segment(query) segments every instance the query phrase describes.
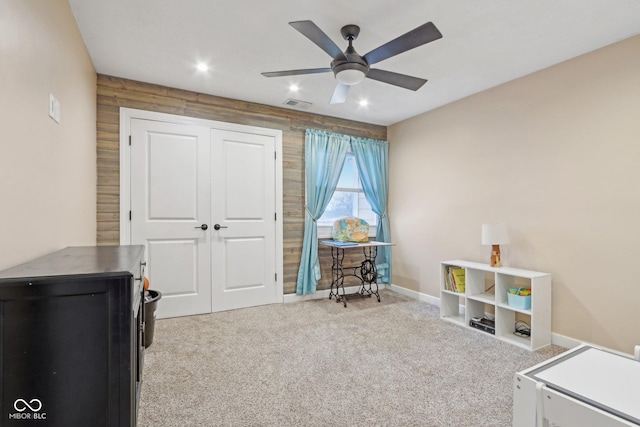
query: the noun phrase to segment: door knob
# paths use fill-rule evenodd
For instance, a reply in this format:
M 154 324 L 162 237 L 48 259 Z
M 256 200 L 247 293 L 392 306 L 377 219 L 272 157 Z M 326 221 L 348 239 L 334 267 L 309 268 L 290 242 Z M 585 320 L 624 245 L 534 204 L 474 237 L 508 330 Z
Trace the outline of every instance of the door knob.
M 207 230 L 208 229 L 208 225 L 206 224 L 202 224 L 201 226 L 197 226 L 193 228 L 199 228 L 203 230 Z
M 226 226 L 222 226 L 219 224 L 215 224 L 214 227 L 215 230 L 220 230 L 222 228 L 229 228 Z

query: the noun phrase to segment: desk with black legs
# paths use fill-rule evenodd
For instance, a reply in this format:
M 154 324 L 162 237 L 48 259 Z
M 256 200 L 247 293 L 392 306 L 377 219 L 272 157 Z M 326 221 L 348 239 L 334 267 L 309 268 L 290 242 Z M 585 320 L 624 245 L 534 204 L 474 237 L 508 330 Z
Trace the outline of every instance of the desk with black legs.
M 375 262 L 379 246 L 393 246 L 393 243 L 371 241 L 364 243 L 344 244 L 346 243 L 338 241 L 327 240 L 318 242 L 323 246 L 327 246 L 331 248 L 332 262 L 332 279 L 329 299 L 335 296 L 337 302 L 342 302 L 346 308 L 348 298 L 356 298 L 371 297 L 371 295 L 375 295 L 380 303 L 380 296 L 378 291 L 377 278 L 377 268 Z M 352 250 L 361 248 L 365 259 L 357 265 L 343 266 L 344 250 Z M 360 282 L 360 288 L 357 293 L 346 295 L 344 287 L 344 278 L 349 276 L 356 277 Z

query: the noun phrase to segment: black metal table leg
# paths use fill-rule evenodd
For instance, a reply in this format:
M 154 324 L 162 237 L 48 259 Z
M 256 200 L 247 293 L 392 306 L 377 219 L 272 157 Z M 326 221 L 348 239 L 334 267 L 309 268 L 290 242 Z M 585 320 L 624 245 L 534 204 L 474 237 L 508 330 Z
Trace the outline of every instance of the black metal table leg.
M 373 246 L 373 247 L 363 247 L 364 260 L 361 264 L 360 269 L 360 277 L 362 284 L 360 291 L 360 294 L 375 295 L 379 303 L 380 301 L 379 289 L 377 283 L 377 268 L 375 262 L 377 255 L 377 247 Z
M 345 296 L 344 283 L 344 272 L 343 268 L 344 252 L 344 248 L 331 247 L 332 265 L 332 279 L 329 300 L 334 296 L 336 297 L 336 302 L 343 302 L 345 309 L 347 305 Z M 342 296 L 340 296 L 339 289 L 342 288 Z M 335 286 L 335 292 L 333 291 Z

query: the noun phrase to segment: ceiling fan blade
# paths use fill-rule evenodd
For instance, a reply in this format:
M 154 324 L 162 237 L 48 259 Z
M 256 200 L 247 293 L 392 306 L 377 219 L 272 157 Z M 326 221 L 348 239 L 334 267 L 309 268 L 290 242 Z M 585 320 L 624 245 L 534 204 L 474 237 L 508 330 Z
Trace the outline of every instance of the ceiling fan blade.
M 330 104 L 337 104 L 344 103 L 346 100 L 347 96 L 350 86 L 341 83 L 337 83 L 337 84 L 330 101 Z
M 411 90 L 416 91 L 425 84 L 428 80 L 383 70 L 377 69 L 370 69 L 366 77 L 375 80 Z
M 344 55 L 340 48 L 313 22 L 309 20 L 299 21 L 289 22 L 289 24 L 331 56 L 333 59 L 344 58 Z
M 428 22 L 377 48 L 364 55 L 364 58 L 370 66 L 371 65 L 427 43 L 438 39 L 443 36 L 432 22 Z
M 331 68 L 316 68 L 314 69 L 306 69 L 292 70 L 282 71 L 270 72 L 266 72 L 260 73 L 266 77 L 273 77 L 288 76 L 295 75 L 312 74 L 330 72 L 332 71 Z

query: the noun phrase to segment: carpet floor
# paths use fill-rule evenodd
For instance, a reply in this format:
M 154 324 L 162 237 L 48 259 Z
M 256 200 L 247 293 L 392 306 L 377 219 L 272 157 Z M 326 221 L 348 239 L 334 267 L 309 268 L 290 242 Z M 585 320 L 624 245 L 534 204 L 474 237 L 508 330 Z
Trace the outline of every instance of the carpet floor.
M 153 344 L 147 349 L 138 422 L 140 427 L 197 426 L 372 426 L 505 427 L 511 425 L 513 382 L 515 372 L 541 362 L 566 350 L 553 345 L 533 353 L 502 342 L 485 333 L 469 330 L 439 319 L 438 307 L 411 299 L 385 289 L 380 304 L 374 299 L 353 300 L 346 308 L 329 299 L 263 306 L 196 316 L 156 320 Z

